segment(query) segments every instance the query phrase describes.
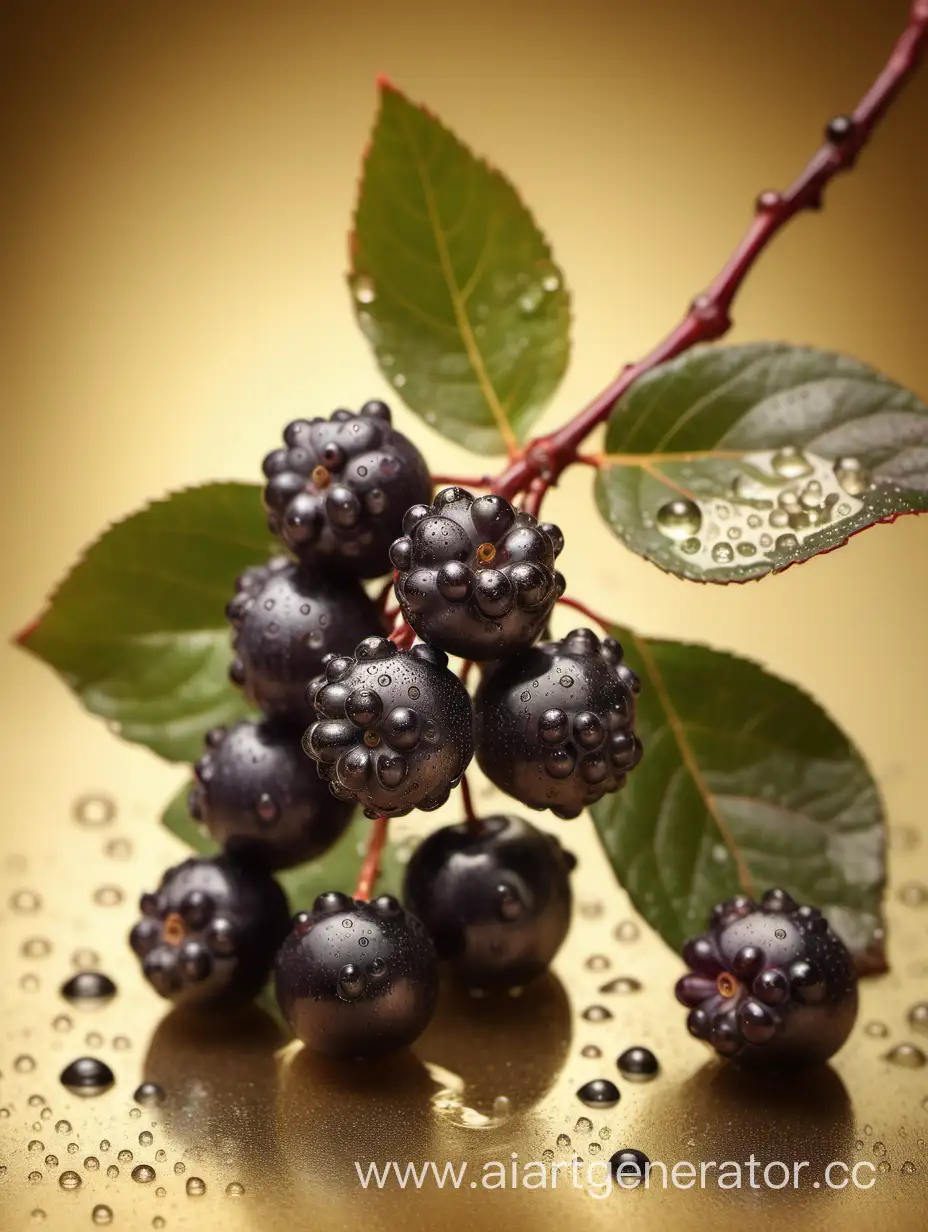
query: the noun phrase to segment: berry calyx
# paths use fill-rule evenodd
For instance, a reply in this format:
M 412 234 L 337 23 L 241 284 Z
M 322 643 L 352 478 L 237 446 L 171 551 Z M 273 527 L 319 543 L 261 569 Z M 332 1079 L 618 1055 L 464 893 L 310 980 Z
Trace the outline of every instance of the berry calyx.
M 408 509 L 403 521 L 403 536 L 395 540 L 389 552 L 396 573 L 395 592 L 405 619 L 423 640 L 449 653 L 473 660 L 498 659 L 528 647 L 540 635 L 557 598 L 564 592 L 564 579 L 553 565 L 563 546 L 563 536 L 555 525 L 539 522 L 529 513 L 516 511 L 508 501 L 496 495 L 475 496 L 463 488 L 451 486 L 438 491 L 432 504 L 420 504 Z
M 217 728 L 207 734 L 205 751 L 194 767 L 196 782 L 189 799 L 189 811 L 229 853 L 273 869 L 287 868 L 318 857 L 332 846 L 346 829 L 352 810 L 350 803 L 334 798 L 302 751 L 299 730 L 277 718 L 260 721 L 242 720 L 228 728 Z
M 569 929 L 572 899 L 569 874 L 574 862 L 556 839 L 516 816 L 493 816 L 480 821 L 478 828 L 464 823 L 445 827 L 430 834 L 415 850 L 405 872 L 404 901 L 431 934 L 439 959 L 448 963 L 454 976 L 474 989 L 522 987 L 545 970 L 560 947 Z
M 306 568 L 281 555 L 245 571 L 236 581 L 236 594 L 227 605 L 226 614 L 235 631 L 233 643 L 235 657 L 229 669 L 230 680 L 241 687 L 249 700 L 266 714 L 278 714 L 305 725 L 312 717 L 312 707 L 306 696 L 306 683 L 321 671 L 325 655 L 354 646 L 363 638 L 384 631 L 377 608 L 356 580 Z
M 318 763 L 319 772 L 339 799 L 359 802 L 369 817 L 402 815 L 414 808 L 431 810 L 441 806 L 458 783 L 473 754 L 473 709 L 467 690 L 447 665 L 447 655 L 423 643 L 403 651 L 385 637 L 366 637 L 351 656 L 331 656 L 326 663 L 325 672 L 306 689 L 314 703 L 317 719 L 303 735 L 303 750 Z
M 426 463 L 415 445 L 392 427 L 390 409 L 380 401 L 368 401 L 357 414 L 337 409 L 330 418 L 296 419 L 284 430 L 284 446 L 269 453 L 263 463 L 267 482 L 264 493 L 272 533 L 278 534 L 304 563 L 325 563 L 358 577 L 376 577 L 388 571 L 388 547 L 401 530 L 403 514 L 411 506 L 430 499 L 431 483 Z
M 550 808 L 558 817 L 573 818 L 585 807 L 624 785 L 627 774 L 641 759 L 642 747 L 634 733 L 635 695 L 639 687 L 637 678 L 623 662 L 621 646 L 609 636 L 600 641 L 590 629 L 576 629 L 561 641 L 542 644 L 486 669 L 475 698 L 477 759 L 482 771 L 501 789 L 528 806 L 539 809 Z
M 298 913 L 277 957 L 275 976 L 277 997 L 282 1011 L 296 1036 L 314 1051 L 335 1057 L 356 1058 L 379 1056 L 410 1045 L 422 1032 L 431 1018 L 438 995 L 438 966 L 433 944 L 422 924 L 389 895 L 381 895 L 367 902 L 354 899 L 336 890 L 317 896 L 311 912 Z
M 682 954 L 690 970 L 676 985 L 677 999 L 691 1011 L 686 1022 L 691 1034 L 711 1045 L 720 1056 L 754 1065 L 805 1064 L 825 1061 L 843 1045 L 856 1019 L 858 999 L 856 973 L 851 955 L 816 907 L 799 905 L 782 889 L 770 889 L 759 904 L 743 895 L 718 905 L 712 912 L 707 933 L 688 940 Z
M 261 990 L 272 968 L 275 955 L 288 929 L 289 913 L 284 893 L 266 871 L 246 867 L 227 856 L 192 858 L 166 871 L 156 892 L 143 894 L 139 904 L 144 916 L 130 932 L 130 945 L 142 962 L 142 971 L 149 983 L 162 996 L 185 1006 L 210 1009 L 226 1009 L 248 1002 Z

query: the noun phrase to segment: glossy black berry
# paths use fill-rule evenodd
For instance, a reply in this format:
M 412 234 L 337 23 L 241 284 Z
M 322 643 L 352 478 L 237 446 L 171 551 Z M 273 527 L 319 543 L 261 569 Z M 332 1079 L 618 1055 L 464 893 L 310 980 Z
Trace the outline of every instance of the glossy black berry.
M 267 479 L 264 496 L 269 513 L 269 526 L 304 562 L 334 566 L 357 577 L 375 577 L 389 571 L 388 551 L 392 540 L 401 532 L 403 515 L 410 506 L 431 499 L 431 481 L 424 459 L 412 442 L 391 427 L 389 408 L 380 401 L 367 402 L 358 414 L 337 409 L 329 419 L 295 420 L 284 430 L 284 445 L 265 457 L 263 470 Z
M 816 907 L 798 905 L 784 890 L 771 889 L 758 904 L 744 895 L 716 906 L 711 916 L 707 933 L 687 941 L 682 954 L 691 971 L 676 983 L 677 999 L 690 1009 L 687 1024 L 692 1035 L 710 1044 L 719 1055 L 745 1063 L 766 1065 L 824 1062 L 844 1044 L 857 1015 L 857 977 L 851 955 Z
M 481 821 L 479 830 L 462 823 L 435 830 L 417 847 L 406 869 L 404 898 L 407 908 L 423 922 L 433 938 L 439 958 L 449 963 L 454 975 L 473 988 L 522 986 L 543 972 L 561 945 L 569 928 L 572 898 L 569 877 L 572 860 L 553 837 L 515 816 L 493 816 Z
M 229 853 L 274 869 L 287 868 L 323 854 L 344 832 L 352 812 L 351 804 L 334 798 L 302 751 L 300 732 L 279 720 L 242 720 L 227 729 L 216 728 L 207 735 L 205 752 L 194 767 L 196 782 L 189 799 L 190 815 L 202 822 Z
M 312 719 L 312 707 L 306 696 L 306 683 L 321 671 L 325 654 L 352 649 L 363 638 L 384 631 L 377 608 L 357 580 L 301 566 L 286 557 L 273 557 L 265 566 L 249 569 L 237 579 L 236 593 L 225 608 L 227 616 L 235 631 L 233 643 L 235 655 L 228 675 L 264 714 L 278 714 L 305 724 Z
M 619 1102 L 620 1093 L 617 1087 L 610 1079 L 594 1079 L 581 1086 L 577 1092 L 578 1099 L 588 1106 L 601 1108 L 612 1107 Z
M 832 118 L 827 124 L 826 133 L 827 140 L 834 144 L 839 145 L 845 143 L 855 132 L 855 122 L 852 116 L 844 115 L 839 115 Z
M 639 1046 L 634 1046 L 625 1050 L 617 1059 L 617 1066 L 621 1075 L 627 1080 L 637 1082 L 644 1082 L 652 1080 L 659 1073 L 659 1063 L 657 1057 L 649 1049 Z
M 340 800 L 360 802 L 369 817 L 402 815 L 415 808 L 431 811 L 443 804 L 467 767 L 473 753 L 473 710 L 469 695 L 457 676 L 448 669 L 446 655 L 422 643 L 402 652 L 386 638 L 370 637 L 360 643 L 352 656 L 331 657 L 323 674 L 308 686 L 318 718 L 305 733 L 302 745 Z
M 610 1170 L 621 1188 L 635 1189 L 647 1179 L 651 1159 L 641 1151 L 634 1148 L 624 1148 L 611 1155 L 609 1162 Z
M 627 774 L 640 760 L 642 748 L 634 733 L 635 697 L 639 680 L 622 662 L 621 646 L 611 638 L 598 639 L 589 629 L 575 629 L 561 641 L 541 644 L 486 670 L 475 698 L 477 759 L 481 769 L 499 788 L 528 806 L 539 809 L 550 808 L 558 817 L 571 818 L 607 793 L 623 787 Z
M 379 1056 L 408 1046 L 423 1032 L 434 1011 L 438 990 L 438 965 L 433 945 L 423 925 L 388 894 L 365 903 L 333 890 L 316 898 L 312 911 L 298 914 L 276 961 L 276 990 L 280 1007 L 296 1036 L 315 1052 L 346 1058 Z
M 289 927 L 289 913 L 284 893 L 267 872 L 243 866 L 227 856 L 191 858 L 166 872 L 156 892 L 143 894 L 140 902 L 143 918 L 131 929 L 130 944 L 142 962 L 143 973 L 158 993 L 178 1004 L 221 1010 L 250 1001 L 261 989 L 269 975 L 275 955 Z
M 409 509 L 403 521 L 404 534 L 389 549 L 396 574 L 395 591 L 405 618 L 423 640 L 452 654 L 475 660 L 498 659 L 530 646 L 542 631 L 555 602 L 564 590 L 564 580 L 553 565 L 564 544 L 560 529 L 548 523 L 539 524 L 531 514 L 515 511 L 508 501 L 496 495 L 475 496 L 460 487 L 448 487 L 438 492 L 432 505 L 420 504 Z

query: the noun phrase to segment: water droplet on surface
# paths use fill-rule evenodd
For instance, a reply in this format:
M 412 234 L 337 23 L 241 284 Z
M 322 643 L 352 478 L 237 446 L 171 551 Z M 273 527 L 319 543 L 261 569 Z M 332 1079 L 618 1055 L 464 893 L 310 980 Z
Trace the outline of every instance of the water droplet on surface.
M 585 1021 L 592 1022 L 598 1022 L 605 1021 L 613 1017 L 612 1012 L 606 1007 L 599 1005 L 591 1005 L 583 1010 L 581 1016 Z
M 100 1095 L 112 1087 L 115 1081 L 115 1076 L 111 1068 L 102 1061 L 89 1057 L 81 1057 L 70 1063 L 60 1074 L 60 1082 L 70 1093 L 84 1097 Z
M 38 1222 L 44 1221 L 46 1217 L 46 1212 L 40 1208 L 36 1208 L 31 1212 L 30 1217 L 33 1221 Z
M 116 1179 L 119 1175 L 119 1168 L 115 1165 L 109 1165 L 106 1170 L 106 1174 L 109 1179 Z
M 698 506 L 692 500 L 680 498 L 667 502 L 658 509 L 655 520 L 658 529 L 670 539 L 681 542 L 699 534 L 702 522 L 702 515 Z
M 626 920 L 619 923 L 613 931 L 613 937 L 618 941 L 625 943 L 629 943 L 638 939 L 639 935 L 639 929 L 636 923 L 631 920 Z
M 127 860 L 131 858 L 133 850 L 131 842 L 127 838 L 118 837 L 110 840 L 105 844 L 103 849 L 106 856 L 112 859 L 121 860 Z
M 834 471 L 836 480 L 848 495 L 858 497 L 870 487 L 870 478 L 866 470 L 858 459 L 851 457 L 844 457 L 837 460 L 834 466 Z
M 22 889 L 13 893 L 10 899 L 10 906 L 13 911 L 24 914 L 31 914 L 39 911 L 42 905 L 41 897 L 35 892 L 29 889 Z
M 787 533 L 777 537 L 774 545 L 777 550 L 783 552 L 791 552 L 796 550 L 800 544 L 795 534 Z
M 569 1136 L 565 1134 L 560 1134 L 556 1140 L 556 1145 L 562 1149 L 568 1149 L 571 1145 L 571 1140 Z
M 240 1182 L 234 1181 L 226 1185 L 225 1193 L 227 1197 L 237 1198 L 243 1196 L 245 1192 L 244 1186 Z
M 900 1171 L 903 1175 L 913 1175 L 917 1170 L 917 1166 L 912 1160 L 905 1160 L 901 1166 Z
M 200 1177 L 192 1176 L 186 1182 L 186 1191 L 189 1196 L 201 1196 L 206 1193 L 206 1184 Z
M 50 1154 L 45 1156 L 45 1163 L 48 1168 L 52 1169 L 57 1168 L 59 1162 L 58 1157 L 52 1154 Z
M 87 1156 L 84 1161 L 84 1169 L 88 1171 L 94 1171 L 98 1170 L 100 1166 L 99 1159 L 94 1156 Z
M 732 562 L 734 558 L 734 551 L 730 544 L 726 542 L 719 542 L 713 546 L 711 553 L 712 560 L 717 564 L 727 564 Z
M 102 1204 L 98 1204 L 93 1207 L 91 1215 L 93 1224 L 102 1225 L 107 1225 L 111 1223 L 113 1219 L 113 1214 L 112 1210 L 109 1206 Z
M 106 907 L 111 907 L 119 905 L 123 900 L 123 892 L 119 887 L 112 885 L 104 885 L 96 889 L 93 894 L 93 900 L 95 904 Z
M 88 947 L 81 947 L 74 951 L 71 958 L 71 963 L 77 971 L 96 969 L 99 965 L 101 960 L 98 952 Z
M 588 1117 L 580 1117 L 577 1121 L 574 1127 L 575 1132 L 582 1134 L 590 1134 L 593 1129 L 593 1123 Z
M 13 1067 L 16 1072 L 23 1073 L 33 1072 L 36 1067 L 35 1059 L 30 1054 L 21 1054 L 14 1059 Z
M 31 1140 L 27 1146 L 27 1150 L 32 1153 L 36 1153 L 45 1150 L 44 1143 L 38 1140 Z
M 594 954 L 587 958 L 584 965 L 589 971 L 600 972 L 607 970 L 611 965 L 611 961 L 607 956 L 600 954 Z
M 771 468 L 775 473 L 783 478 L 791 480 L 802 478 L 812 473 L 813 467 L 800 449 L 794 446 L 784 446 L 774 454 L 771 460 Z
M 29 1173 L 27 1178 L 30 1182 L 35 1183 L 42 1181 L 43 1175 L 40 1171 L 34 1170 Z
M 81 970 L 63 984 L 60 990 L 62 997 L 77 1007 L 83 1009 L 97 1009 L 108 1003 L 116 994 L 116 986 L 108 976 L 99 972 Z
M 871 1020 L 864 1026 L 864 1030 L 867 1035 L 876 1038 L 882 1038 L 889 1035 L 889 1029 L 887 1025 L 881 1021 L 877 1020 Z
M 174 1170 L 175 1174 L 179 1175 L 183 1174 L 186 1170 L 185 1164 L 181 1161 L 177 1161 L 174 1165 Z
M 599 992 L 603 994 L 629 995 L 642 991 L 643 986 L 637 978 L 629 976 L 620 976 L 600 986 Z
M 125 1149 L 120 1150 L 117 1156 L 118 1161 L 123 1164 L 127 1164 L 133 1161 L 133 1154 L 131 1150 L 123 1148 Z
M 581 1050 L 581 1055 L 587 1059 L 598 1059 L 603 1055 L 601 1049 L 597 1046 L 593 1044 L 587 1044 Z
M 901 886 L 897 893 L 899 900 L 906 906 L 915 908 L 924 907 L 928 902 L 928 886 L 918 882 L 910 882 Z
M 50 941 L 44 937 L 32 937 L 25 940 L 22 945 L 20 951 L 23 957 L 31 959 L 38 959 L 46 956 L 51 952 L 52 946 Z
M 156 1172 L 152 1166 L 145 1164 L 139 1164 L 131 1171 L 131 1177 L 133 1181 L 142 1184 L 148 1184 L 152 1182 L 156 1179 Z
M 923 1068 L 928 1062 L 928 1058 L 921 1048 L 916 1045 L 906 1042 L 895 1045 L 883 1058 L 892 1064 L 902 1068 L 913 1069 Z
M 138 1138 L 139 1144 L 146 1147 L 152 1145 L 153 1141 L 153 1134 L 147 1130 L 141 1132 Z
M 352 286 L 353 293 L 355 298 L 358 303 L 366 305 L 373 303 L 376 298 L 376 288 L 372 278 L 363 274 L 355 277 Z
M 913 1005 L 908 1011 L 907 1018 L 910 1026 L 914 1029 L 921 1032 L 928 1032 L 928 1002 L 921 1002 Z
M 134 1093 L 133 1098 L 136 1103 L 145 1106 L 158 1106 L 162 1104 L 166 1096 L 164 1089 L 159 1085 L 153 1082 L 143 1082 Z
M 72 1170 L 65 1170 L 59 1178 L 59 1186 L 63 1189 L 71 1191 L 78 1189 L 82 1183 L 82 1179 L 78 1173 Z

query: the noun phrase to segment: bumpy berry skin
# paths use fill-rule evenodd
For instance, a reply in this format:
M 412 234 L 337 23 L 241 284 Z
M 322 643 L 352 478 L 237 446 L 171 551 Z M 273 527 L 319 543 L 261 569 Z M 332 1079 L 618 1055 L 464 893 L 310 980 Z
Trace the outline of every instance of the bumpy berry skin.
M 269 527 L 306 563 L 331 565 L 356 577 L 375 577 L 387 572 L 389 544 L 400 533 L 403 515 L 410 506 L 430 499 L 431 481 L 425 461 L 413 443 L 391 427 L 390 409 L 380 401 L 369 401 L 358 414 L 337 409 L 329 419 L 295 420 L 284 429 L 284 446 L 269 453 L 262 464 L 267 481 L 264 496 L 269 513 Z
M 564 544 L 560 529 L 548 523 L 539 524 L 531 514 L 515 511 L 508 501 L 492 494 L 477 497 L 456 486 L 439 490 L 432 505 L 421 504 L 408 509 L 403 521 L 404 534 L 389 549 L 396 573 L 395 592 L 406 620 L 423 640 L 451 654 L 479 661 L 509 656 L 531 645 L 542 631 L 556 599 L 564 592 L 564 579 L 553 565 Z
M 143 895 L 139 903 L 144 916 L 130 932 L 130 945 L 142 961 L 142 971 L 156 992 L 179 1005 L 210 1010 L 224 1010 L 248 1002 L 261 990 L 269 975 L 277 951 L 289 928 L 289 911 L 284 893 L 267 872 L 243 866 L 227 856 L 192 858 L 166 871 L 156 892 Z
M 307 686 L 319 719 L 304 733 L 303 750 L 318 763 L 320 775 L 328 781 L 332 792 L 341 800 L 360 802 L 369 817 L 402 815 L 413 809 L 432 810 L 443 804 L 467 767 L 473 753 L 473 709 L 469 695 L 459 679 L 447 667 L 447 656 L 424 643 L 402 652 L 386 638 L 370 637 L 360 643 L 352 656 L 331 657 L 326 664 L 325 673 Z
M 235 631 L 233 644 L 235 656 L 228 673 L 232 682 L 241 687 L 249 700 L 266 714 L 279 714 L 295 721 L 310 722 L 313 711 L 306 697 L 306 683 L 321 671 L 325 654 L 353 648 L 364 637 L 384 632 L 377 608 L 357 580 L 308 569 L 283 556 L 273 558 L 264 566 L 249 569 L 237 579 L 236 593 L 226 607 L 226 614 Z
M 478 831 L 464 823 L 435 830 L 416 848 L 405 873 L 404 900 L 408 909 L 423 922 L 433 939 L 439 958 L 449 963 L 453 974 L 468 986 L 482 989 L 520 987 L 544 972 L 562 943 L 569 928 L 572 900 L 569 873 L 575 861 L 554 838 L 516 816 L 493 816 L 482 820 Z
M 688 940 L 682 954 L 691 971 L 676 983 L 677 1000 L 690 1009 L 687 1024 L 691 1034 L 711 1045 L 720 1056 L 755 1066 L 796 1065 L 824 1062 L 842 1046 L 854 1025 L 858 1007 L 857 977 L 851 955 L 816 907 L 800 906 L 782 889 L 770 889 L 758 904 L 744 896 L 717 905 L 711 914 L 708 933 Z
M 217 728 L 207 734 L 205 752 L 195 766 L 196 784 L 189 797 L 189 810 L 194 819 L 203 822 L 228 853 L 272 869 L 286 868 L 313 859 L 325 852 L 343 834 L 353 810 L 349 803 L 334 798 L 302 751 L 299 731 L 278 719 L 260 721 L 242 720 L 228 728 Z
M 627 773 L 639 762 L 643 750 L 634 733 L 635 695 L 640 687 L 636 675 L 622 663 L 622 649 L 613 638 L 598 639 L 589 629 L 576 629 L 561 641 L 542 644 L 486 669 L 475 699 L 477 760 L 483 772 L 500 788 L 529 807 L 550 810 L 563 819 L 577 816 L 583 808 L 624 785 Z
M 316 1052 L 336 1057 L 355 1058 L 379 1056 L 402 1048 L 413 1042 L 427 1026 L 434 1010 L 438 992 L 438 965 L 433 945 L 423 925 L 388 894 L 364 903 L 334 891 L 318 896 L 311 911 L 298 914 L 276 960 L 276 991 L 280 1007 L 296 1036 Z

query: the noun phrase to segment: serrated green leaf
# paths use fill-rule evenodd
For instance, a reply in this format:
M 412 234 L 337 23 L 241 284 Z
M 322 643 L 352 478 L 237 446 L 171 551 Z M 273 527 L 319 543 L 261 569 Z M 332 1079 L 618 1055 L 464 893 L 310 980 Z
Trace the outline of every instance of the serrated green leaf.
M 364 857 L 364 851 L 371 823 L 359 813 L 352 820 L 344 833 L 330 850 L 316 860 L 274 874 L 285 891 L 293 912 L 310 908 L 317 894 L 336 888 L 350 894 L 356 883 Z M 198 854 L 214 854 L 219 851 L 219 846 L 202 826 L 190 817 L 186 804 L 192 786 L 189 782 L 183 785 L 169 802 L 162 816 L 162 824 Z M 376 884 L 377 892 L 401 896 L 404 864 L 403 857 L 408 854 L 404 847 L 389 841 L 383 851 L 380 873 Z
M 911 393 L 854 359 L 823 351 L 771 343 L 696 350 L 667 363 L 636 383 L 614 409 L 607 432 L 606 453 L 596 484 L 597 504 L 612 529 L 628 546 L 666 570 L 689 579 L 720 583 L 755 579 L 844 544 L 850 536 L 878 522 L 904 514 L 928 511 L 928 406 Z
M 249 713 L 248 705 L 227 679 L 231 637 L 223 613 L 239 572 L 267 557 L 270 547 L 258 486 L 244 483 L 213 483 L 171 494 L 110 527 L 86 552 L 59 587 L 39 620 L 18 638 L 19 643 L 56 670 L 90 711 L 106 719 L 124 739 L 145 745 L 168 760 L 192 761 L 199 755 L 205 730 Z
M 636 725 L 646 753 L 622 792 L 604 797 L 591 809 L 600 838 L 618 878 L 640 913 L 677 952 L 688 937 L 704 930 L 712 906 L 737 893 L 757 894 L 780 885 L 801 901 L 820 907 L 854 954 L 860 969 L 869 973 L 886 970 L 881 907 L 885 876 L 885 820 L 878 790 L 860 754 L 822 708 L 804 692 L 747 660 L 700 646 L 648 639 L 616 626 L 608 631 L 623 644 L 629 664 L 642 678 Z
M 445 435 L 478 453 L 498 453 L 516 447 L 562 379 L 569 360 L 569 301 L 562 274 L 553 261 L 548 243 L 509 182 L 472 152 L 432 114 L 412 103 L 391 85 L 381 87 L 380 111 L 364 166 L 352 240 L 350 281 L 357 317 L 382 370 L 410 408 Z

